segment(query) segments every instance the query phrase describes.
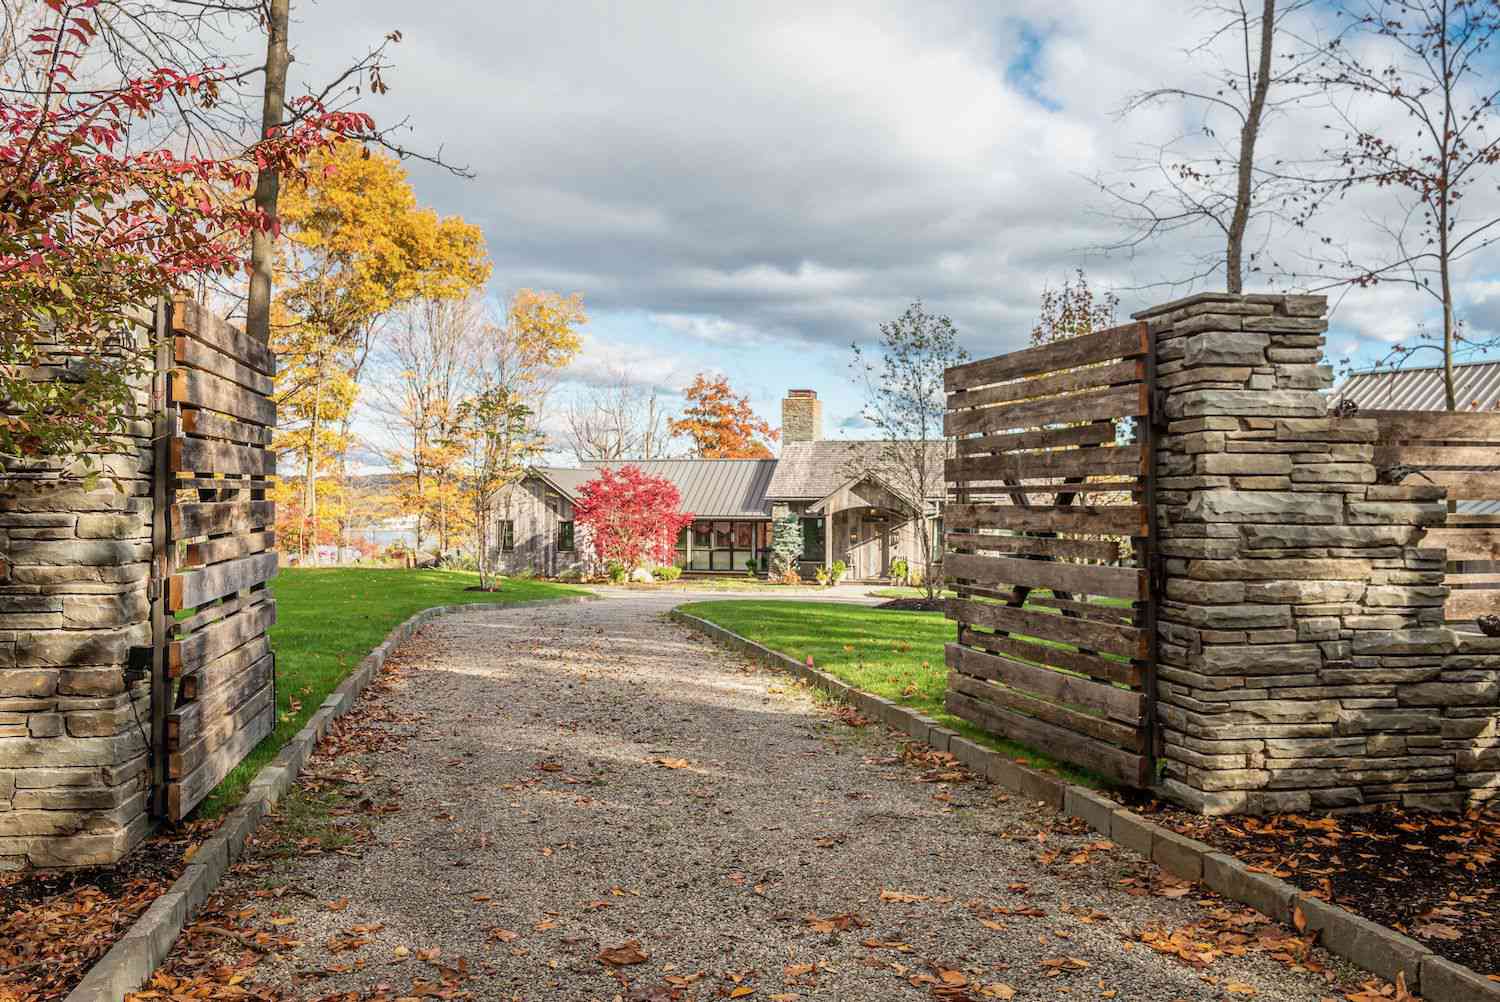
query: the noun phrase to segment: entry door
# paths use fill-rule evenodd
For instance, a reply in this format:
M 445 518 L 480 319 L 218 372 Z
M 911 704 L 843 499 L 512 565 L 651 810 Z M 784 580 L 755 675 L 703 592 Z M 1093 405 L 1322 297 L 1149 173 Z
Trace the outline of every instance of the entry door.
M 861 518 L 860 542 L 857 548 L 858 555 L 857 568 L 858 576 L 865 579 L 886 577 L 889 565 L 889 536 L 887 532 L 887 525 L 884 521 Z

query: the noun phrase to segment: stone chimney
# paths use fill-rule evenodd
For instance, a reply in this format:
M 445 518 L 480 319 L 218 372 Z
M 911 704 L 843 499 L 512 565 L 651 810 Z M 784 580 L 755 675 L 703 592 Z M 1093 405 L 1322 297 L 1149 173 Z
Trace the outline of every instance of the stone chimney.
M 785 443 L 818 441 L 822 439 L 822 409 L 815 390 L 809 389 L 791 389 L 782 403 L 782 419 L 781 440 Z

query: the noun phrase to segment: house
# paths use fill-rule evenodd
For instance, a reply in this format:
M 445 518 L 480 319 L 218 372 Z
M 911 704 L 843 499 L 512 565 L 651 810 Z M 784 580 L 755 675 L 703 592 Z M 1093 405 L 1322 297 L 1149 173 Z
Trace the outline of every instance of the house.
M 631 465 L 671 481 L 682 496 L 682 509 L 696 516 L 677 541 L 676 563 L 690 573 L 719 574 L 745 573 L 752 563 L 763 574 L 769 563 L 773 521 L 793 514 L 801 519 L 803 543 L 800 571 L 809 578 L 817 569 L 843 560 L 849 577 L 860 580 L 889 579 L 892 565 L 903 558 L 913 568 L 921 565 L 920 531 L 940 536 L 945 444 L 937 441 L 926 446 L 929 480 L 919 501 L 909 500 L 883 442 L 823 439 L 821 403 L 812 390 L 791 390 L 782 403 L 782 449 L 777 459 L 669 459 L 583 463 L 576 467 L 536 467 L 501 500 L 496 533 L 496 565 L 505 573 L 530 572 L 551 577 L 594 570 L 587 542 L 574 522 L 573 505 L 582 486 L 604 468 Z

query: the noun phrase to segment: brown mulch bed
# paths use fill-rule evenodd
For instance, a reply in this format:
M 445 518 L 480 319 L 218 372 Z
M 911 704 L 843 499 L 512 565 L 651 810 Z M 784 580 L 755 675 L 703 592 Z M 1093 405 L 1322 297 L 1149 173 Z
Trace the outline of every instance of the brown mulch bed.
M 117 866 L 0 874 L 0 1002 L 41 1002 L 63 998 L 80 982 L 87 971 L 181 873 L 188 849 L 210 835 L 217 822 L 209 820 L 152 834 Z
M 1475 809 L 1462 816 L 1405 810 L 1389 804 L 1371 811 L 1320 816 L 1288 814 L 1259 817 L 1209 818 L 1155 802 L 1135 808 L 1155 821 L 1234 856 L 1258 870 L 1282 878 L 1308 892 L 1417 939 L 1447 959 L 1500 980 L 1500 812 Z
M 881 603 L 873 608 L 885 610 L 900 611 L 941 612 L 945 610 L 944 601 L 940 599 L 930 600 L 923 598 L 898 598 Z

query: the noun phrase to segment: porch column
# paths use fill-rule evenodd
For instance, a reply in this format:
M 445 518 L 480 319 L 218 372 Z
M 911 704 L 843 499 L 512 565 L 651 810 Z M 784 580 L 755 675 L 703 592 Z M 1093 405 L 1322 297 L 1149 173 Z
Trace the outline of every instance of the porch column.
M 825 512 L 824 518 L 825 524 L 825 544 L 824 567 L 831 570 L 833 559 L 832 555 L 833 551 L 834 516 L 832 512 Z

